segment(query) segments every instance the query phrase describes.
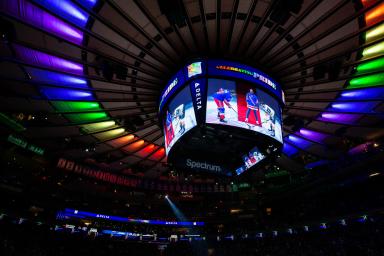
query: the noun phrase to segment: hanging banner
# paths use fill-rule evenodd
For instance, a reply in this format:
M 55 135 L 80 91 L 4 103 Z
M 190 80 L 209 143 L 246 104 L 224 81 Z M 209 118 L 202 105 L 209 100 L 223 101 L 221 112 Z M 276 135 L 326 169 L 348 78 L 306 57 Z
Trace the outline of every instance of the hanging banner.
M 123 175 L 116 174 L 107 172 L 108 171 L 97 170 L 78 164 L 73 161 L 68 160 L 60 157 L 57 164 L 57 168 L 95 179 L 114 184 L 128 187 L 152 190 L 169 191 L 185 192 L 186 191 L 193 192 L 191 191 L 200 192 L 209 192 L 213 191 L 213 186 L 215 186 L 215 183 L 209 182 L 202 184 L 201 182 L 197 183 L 190 183 L 180 182 L 176 180 L 171 180 L 163 181 L 156 179 L 147 179 L 139 177 L 130 177 Z M 214 192 L 230 192 L 232 191 L 229 186 L 228 189 L 217 191 Z

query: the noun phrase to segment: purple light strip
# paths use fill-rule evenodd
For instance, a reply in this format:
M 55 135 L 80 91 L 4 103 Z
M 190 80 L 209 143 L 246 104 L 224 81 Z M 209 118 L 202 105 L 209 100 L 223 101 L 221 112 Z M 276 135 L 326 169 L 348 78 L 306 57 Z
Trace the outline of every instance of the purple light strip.
M 353 123 L 358 120 L 361 116 L 362 115 L 356 114 L 350 114 L 338 113 L 334 113 L 324 112 L 326 113 L 322 113 L 320 118 L 319 119 L 319 120 L 324 121 L 329 121 L 342 124 L 348 124 Z
M 75 28 L 63 21 L 48 13 L 36 6 L 29 2 L 25 0 L 12 0 L 10 1 L 0 1 L 0 10 L 8 14 L 18 18 L 26 22 L 47 32 L 55 35 L 77 44 L 81 44 L 83 39 L 83 33 L 79 30 Z
M 308 138 L 310 140 L 318 142 L 323 142 L 326 138 L 330 137 L 327 135 L 322 133 L 307 129 L 303 128 L 298 132 L 296 133 L 300 134 L 303 137 Z
M 372 142 L 368 142 L 361 144 L 354 147 L 349 150 L 348 153 L 350 155 L 360 154 L 363 153 L 368 152 L 369 146 L 373 144 Z
M 38 66 L 50 68 L 55 69 L 59 71 L 67 72 L 80 75 L 83 74 L 83 65 L 73 62 L 54 56 L 35 50 L 19 45 L 15 44 L 13 46 L 16 52 L 17 57 L 22 60 L 28 63 L 37 65 Z

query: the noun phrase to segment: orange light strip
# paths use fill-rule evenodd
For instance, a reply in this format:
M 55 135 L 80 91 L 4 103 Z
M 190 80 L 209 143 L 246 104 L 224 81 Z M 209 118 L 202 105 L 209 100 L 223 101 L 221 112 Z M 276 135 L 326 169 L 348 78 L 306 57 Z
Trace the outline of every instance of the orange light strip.
M 366 13 L 365 17 L 366 25 L 368 26 L 373 25 L 383 20 L 384 18 L 384 2 L 383 2 L 371 10 Z M 363 3 L 365 6 L 364 2 Z M 369 3 L 368 6 L 370 5 Z
M 144 140 L 140 140 L 138 141 L 133 143 L 121 149 L 124 150 L 122 151 L 128 152 L 128 153 L 136 150 L 140 148 L 145 142 Z
M 135 137 L 135 136 L 131 134 L 132 135 L 129 135 L 115 139 L 111 141 L 107 142 L 110 145 L 114 147 L 118 147 L 128 143 L 130 141 L 134 139 Z

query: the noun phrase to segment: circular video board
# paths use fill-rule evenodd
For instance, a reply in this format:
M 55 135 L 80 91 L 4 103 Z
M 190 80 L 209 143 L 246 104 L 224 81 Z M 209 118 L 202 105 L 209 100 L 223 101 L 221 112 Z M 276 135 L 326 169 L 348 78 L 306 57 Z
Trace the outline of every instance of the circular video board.
M 282 145 L 282 108 L 284 104 L 284 95 L 279 84 L 267 75 L 259 70 L 236 62 L 212 59 L 205 59 L 189 63 L 175 74 L 168 83 L 161 95 L 159 106 L 159 114 L 162 121 L 166 151 L 168 162 L 186 170 L 197 171 L 230 176 L 239 175 L 254 166 L 258 165 L 270 156 L 278 152 Z

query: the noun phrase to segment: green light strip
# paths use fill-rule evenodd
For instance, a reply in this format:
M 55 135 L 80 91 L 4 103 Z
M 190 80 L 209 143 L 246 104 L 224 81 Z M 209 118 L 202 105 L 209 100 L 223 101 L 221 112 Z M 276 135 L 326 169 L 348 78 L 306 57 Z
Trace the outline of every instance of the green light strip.
M 380 73 L 378 74 L 370 75 L 362 77 L 356 78 L 354 78 L 349 81 L 349 86 L 348 84 L 347 89 L 361 88 L 370 87 L 379 86 L 384 84 L 384 73 Z
M 75 123 L 90 122 L 94 121 L 94 122 L 107 120 L 108 119 L 108 115 L 104 112 L 98 112 L 94 113 L 87 113 L 71 114 L 67 114 L 65 115 L 70 121 Z
M 13 119 L 4 114 L 0 112 L 0 123 L 2 123 L 8 126 L 14 130 L 18 132 L 21 132 L 26 130 L 26 128 Z
M 100 107 L 99 103 L 95 102 L 87 102 L 59 101 L 51 101 L 51 102 L 56 109 L 57 109 L 61 112 L 74 112 L 79 111 L 77 112 L 85 111 L 89 111 L 102 110 Z
M 384 70 L 384 56 L 383 58 L 377 59 L 372 61 L 366 62 L 357 66 L 357 70 L 358 74 L 360 74 L 368 72 L 372 72 L 377 71 L 381 69 Z

